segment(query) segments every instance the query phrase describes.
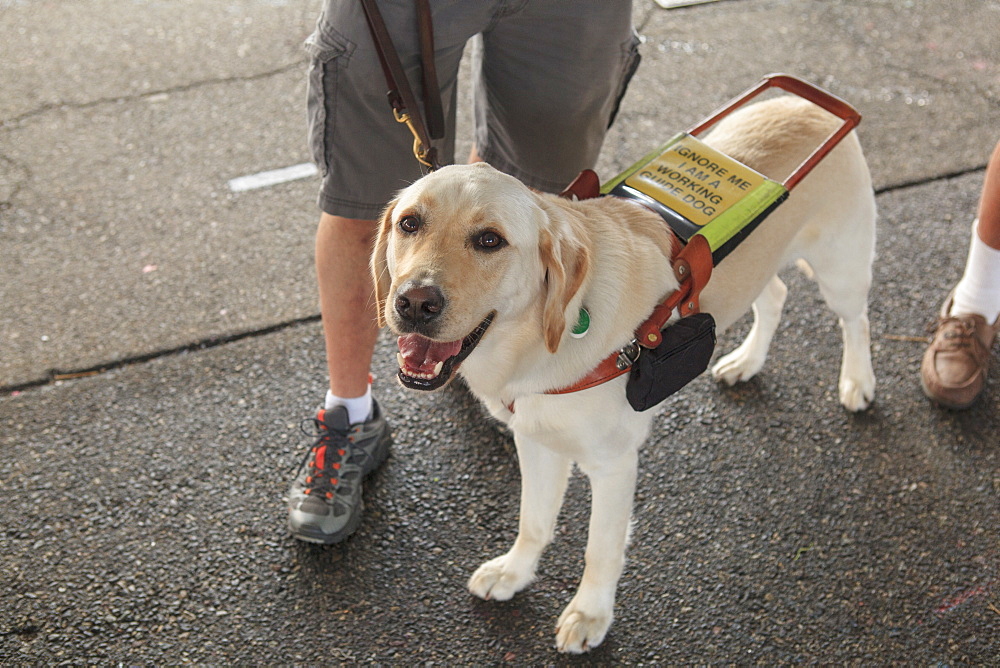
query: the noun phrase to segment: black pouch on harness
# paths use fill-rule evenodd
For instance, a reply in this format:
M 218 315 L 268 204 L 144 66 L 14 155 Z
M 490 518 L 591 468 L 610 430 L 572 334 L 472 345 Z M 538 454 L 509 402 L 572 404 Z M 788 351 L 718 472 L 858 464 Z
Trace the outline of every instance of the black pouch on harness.
M 696 313 L 678 320 L 663 330 L 663 339 L 656 349 L 643 349 L 631 369 L 626 388 L 626 397 L 635 411 L 644 411 L 658 404 L 683 387 L 706 369 L 713 353 L 716 340 L 714 319 L 709 313 Z

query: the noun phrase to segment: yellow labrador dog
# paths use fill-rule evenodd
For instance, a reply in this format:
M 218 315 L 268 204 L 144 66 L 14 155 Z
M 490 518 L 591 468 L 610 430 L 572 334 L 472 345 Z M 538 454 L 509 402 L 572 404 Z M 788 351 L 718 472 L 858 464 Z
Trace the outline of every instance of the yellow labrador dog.
M 485 164 L 443 167 L 400 192 L 383 215 L 372 260 L 380 322 L 398 334 L 400 379 L 407 388 L 439 389 L 457 372 L 496 418 L 506 423 L 514 434 L 522 481 L 518 537 L 508 552 L 480 566 L 467 582 L 471 593 L 484 599 L 507 600 L 532 582 L 540 555 L 551 540 L 573 461 L 588 476 L 593 493 L 584 571 L 577 591 L 557 621 L 556 642 L 559 651 L 582 652 L 601 644 L 612 621 L 617 583 L 623 570 L 640 446 L 647 436 L 655 411 L 635 412 L 625 398 L 626 375 L 584 391 L 556 395 L 545 392 L 573 384 L 632 338 L 635 329 L 677 284 L 671 269 L 672 236 L 659 216 L 634 203 L 612 197 L 575 201 L 535 192 Z M 701 298 L 701 310 L 714 315 L 721 332 L 752 307 L 755 320 L 745 341 L 711 368 L 714 378 L 729 384 L 748 379 L 761 369 L 780 316 L 787 289 L 775 273 L 796 259 L 807 262 L 826 302 L 841 321 L 844 348 L 839 384 L 840 401 L 850 412 L 866 409 L 873 397 L 875 381 L 871 364 L 867 304 L 873 257 L 876 210 L 868 168 L 853 132 L 799 185 L 789 199 L 717 267 Z M 797 97 L 781 97 L 746 107 L 723 120 L 705 142 L 774 179 L 783 180 L 837 125 L 837 119 Z M 571 334 L 582 306 L 591 314 L 590 330 L 580 339 Z

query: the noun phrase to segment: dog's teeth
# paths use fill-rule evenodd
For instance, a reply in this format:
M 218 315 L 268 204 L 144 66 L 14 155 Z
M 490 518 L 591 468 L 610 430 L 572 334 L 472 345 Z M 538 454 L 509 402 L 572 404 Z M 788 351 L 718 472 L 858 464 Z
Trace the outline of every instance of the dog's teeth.
M 425 372 L 411 371 L 407 370 L 406 360 L 402 354 L 402 353 L 397 352 L 397 362 L 401 371 L 403 371 L 409 376 L 416 379 L 427 380 L 432 380 L 438 377 L 442 371 L 444 362 L 442 361 L 437 362 L 434 367 L 430 372 Z

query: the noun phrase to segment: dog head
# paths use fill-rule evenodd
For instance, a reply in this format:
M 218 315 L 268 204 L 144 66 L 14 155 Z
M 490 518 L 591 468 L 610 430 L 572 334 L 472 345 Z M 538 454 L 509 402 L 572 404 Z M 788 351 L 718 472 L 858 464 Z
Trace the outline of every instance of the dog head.
M 502 321 L 533 319 L 537 324 L 536 335 L 543 339 L 549 352 L 555 353 L 566 327 L 566 309 L 582 283 L 589 263 L 586 247 L 542 198 L 515 179 L 481 163 L 473 165 L 445 167 L 415 182 L 388 205 L 381 219 L 371 263 L 379 322 L 398 334 L 400 381 L 409 388 L 431 390 L 445 386 L 465 357 Z

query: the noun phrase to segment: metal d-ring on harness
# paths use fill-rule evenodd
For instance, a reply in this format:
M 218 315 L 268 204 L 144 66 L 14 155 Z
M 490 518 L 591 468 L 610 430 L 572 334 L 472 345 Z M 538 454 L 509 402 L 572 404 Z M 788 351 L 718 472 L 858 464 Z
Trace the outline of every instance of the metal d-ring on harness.
M 631 341 L 619 350 L 615 362 L 616 368 L 622 371 L 626 370 L 630 367 L 637 361 L 641 351 L 637 340 L 634 337 Z

